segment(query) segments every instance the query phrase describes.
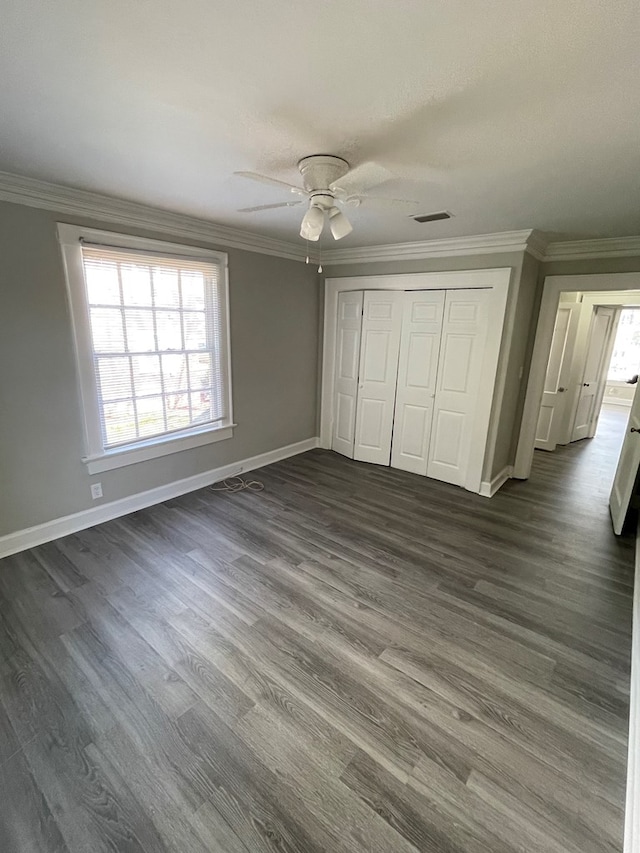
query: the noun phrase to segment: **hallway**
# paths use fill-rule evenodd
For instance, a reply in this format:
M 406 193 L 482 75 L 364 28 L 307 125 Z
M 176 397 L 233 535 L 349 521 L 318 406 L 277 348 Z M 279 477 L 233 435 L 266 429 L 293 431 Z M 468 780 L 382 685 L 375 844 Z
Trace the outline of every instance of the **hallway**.
M 552 489 L 556 497 L 563 496 L 571 499 L 571 507 L 580 511 L 583 507 L 588 511 L 587 520 L 598 525 L 598 529 L 606 537 L 611 525 L 607 507 L 612 484 L 629 415 L 629 408 L 604 405 L 601 411 L 596 436 L 592 439 L 585 439 L 566 445 L 558 445 L 556 450 L 550 453 L 542 450 L 535 450 L 532 476 L 528 483 L 536 492 L 544 486 Z
M 606 509 L 618 429 L 606 413 L 598 439 L 535 455 L 531 481 L 509 481 L 492 500 L 432 480 L 343 458 L 319 449 L 255 472 L 266 490 L 229 495 L 202 490 L 0 561 L 0 849 L 13 853 L 127 851 L 190 853 L 292 853 L 423 853 L 620 853 L 622 836 L 627 730 L 633 537 L 615 538 Z

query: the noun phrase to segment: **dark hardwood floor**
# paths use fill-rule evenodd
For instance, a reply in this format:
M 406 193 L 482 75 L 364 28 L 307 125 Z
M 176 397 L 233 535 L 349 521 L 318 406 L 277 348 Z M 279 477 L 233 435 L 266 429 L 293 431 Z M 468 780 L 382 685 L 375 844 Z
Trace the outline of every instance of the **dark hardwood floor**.
M 606 504 L 623 425 L 615 412 L 604 412 L 599 437 L 548 454 L 537 452 L 531 481 L 508 483 L 491 501 L 447 485 L 316 450 L 255 472 L 266 490 L 229 494 L 200 491 L 0 561 L 0 849 L 4 853 L 134 851 L 189 853 L 276 851 L 487 853 L 597 853 L 621 851 L 627 731 L 633 539 L 613 537 Z

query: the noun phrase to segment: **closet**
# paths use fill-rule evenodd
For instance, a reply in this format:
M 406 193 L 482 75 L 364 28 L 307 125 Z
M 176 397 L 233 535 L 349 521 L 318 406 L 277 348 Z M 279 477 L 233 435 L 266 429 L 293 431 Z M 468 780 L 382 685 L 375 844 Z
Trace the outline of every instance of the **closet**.
M 486 349 L 490 290 L 478 288 L 447 290 L 346 291 L 338 293 L 333 412 L 332 449 L 351 458 L 397 468 L 458 485 L 465 485 L 470 464 L 481 469 L 486 440 L 478 442 L 476 418 L 484 376 L 492 376 L 491 392 L 497 366 L 498 348 Z M 488 407 L 485 400 L 480 421 L 488 420 Z

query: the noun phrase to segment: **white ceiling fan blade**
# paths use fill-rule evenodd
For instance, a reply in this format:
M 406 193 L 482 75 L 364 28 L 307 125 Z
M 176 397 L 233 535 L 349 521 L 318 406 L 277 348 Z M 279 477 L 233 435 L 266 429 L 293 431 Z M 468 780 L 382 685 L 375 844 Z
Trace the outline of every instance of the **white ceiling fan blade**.
M 300 204 L 303 202 L 301 201 L 295 201 L 261 205 L 240 209 L 236 212 L 249 213 L 258 212 L 260 211 L 279 208 L 292 207 Z
M 376 163 L 372 162 L 365 162 L 352 169 L 329 186 L 332 191 L 343 191 L 349 194 L 358 194 L 372 187 L 377 186 L 387 181 L 391 180 L 394 176 L 390 171 Z
M 313 204 L 306 213 L 301 223 L 300 236 L 304 239 L 311 241 L 318 241 L 324 227 L 325 218 L 323 209 Z
M 417 208 L 419 204 L 417 201 L 371 196 L 366 195 L 358 198 L 359 206 L 374 208 L 394 210 L 405 210 L 409 211 Z M 345 203 L 350 206 L 350 199 L 346 199 Z
M 273 178 L 249 171 L 237 171 L 233 174 L 262 183 L 275 186 L 293 193 L 301 195 L 307 195 L 306 189 L 304 189 Z
M 329 224 L 332 234 L 335 240 L 341 239 L 353 231 L 353 227 L 343 212 L 338 207 L 334 206 L 328 211 Z

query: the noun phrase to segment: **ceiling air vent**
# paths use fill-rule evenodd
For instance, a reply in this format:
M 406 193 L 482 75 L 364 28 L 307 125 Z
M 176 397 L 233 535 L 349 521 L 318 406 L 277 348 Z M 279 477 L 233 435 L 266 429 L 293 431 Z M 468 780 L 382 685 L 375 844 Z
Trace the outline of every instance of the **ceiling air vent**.
M 452 214 L 446 211 L 439 212 L 428 214 L 411 216 L 415 221 L 421 223 L 430 222 L 449 219 L 452 217 Z

